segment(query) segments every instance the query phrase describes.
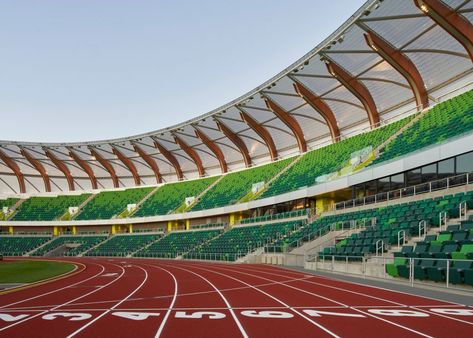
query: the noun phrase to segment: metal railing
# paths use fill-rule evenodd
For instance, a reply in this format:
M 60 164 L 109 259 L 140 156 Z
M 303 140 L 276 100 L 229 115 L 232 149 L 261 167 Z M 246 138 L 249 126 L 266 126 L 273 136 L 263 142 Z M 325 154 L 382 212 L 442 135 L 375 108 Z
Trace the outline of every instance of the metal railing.
M 341 222 L 335 222 L 331 224 L 322 226 L 308 233 L 304 233 L 298 238 L 292 242 L 278 245 L 265 246 L 264 251 L 266 253 L 285 253 L 291 250 L 299 247 L 304 244 L 323 236 L 332 231 L 342 230 L 363 229 L 372 226 L 376 225 L 376 218 L 374 217 L 372 218 L 366 218 Z M 302 227 L 298 230 L 304 231 L 305 227 Z M 307 227 L 311 226 L 309 223 Z
M 473 266 L 473 260 L 469 259 L 451 259 L 429 258 L 399 258 L 404 260 L 403 264 L 394 265 L 394 258 L 376 255 L 371 257 L 357 256 L 333 255 L 321 255 L 306 256 L 305 260 L 305 268 L 312 270 L 329 271 L 380 279 L 388 279 L 406 283 L 412 286 L 417 285 L 424 285 L 427 283 L 440 287 L 461 289 L 457 286 L 473 285 L 473 280 L 465 280 L 464 268 Z
M 416 196 L 437 191 L 449 189 L 450 188 L 469 185 L 473 183 L 473 173 L 467 173 L 437 180 L 395 190 L 380 193 L 373 195 L 337 203 L 333 205 L 327 205 L 322 208 L 325 210 L 317 210 L 320 211 L 326 212 L 343 210 L 382 202 L 387 202 L 400 199 L 402 198 Z

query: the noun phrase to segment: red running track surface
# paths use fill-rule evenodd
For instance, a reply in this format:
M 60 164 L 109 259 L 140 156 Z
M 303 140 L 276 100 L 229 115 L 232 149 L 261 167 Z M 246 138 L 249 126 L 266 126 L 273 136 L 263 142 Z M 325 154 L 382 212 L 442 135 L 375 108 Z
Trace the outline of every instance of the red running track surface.
M 138 259 L 89 259 L 66 259 L 78 263 L 79 273 L 56 281 L 0 295 L 0 337 L 381 337 L 471 337 L 473 333 L 473 308 L 466 306 L 313 275 L 264 265 L 238 265 Z

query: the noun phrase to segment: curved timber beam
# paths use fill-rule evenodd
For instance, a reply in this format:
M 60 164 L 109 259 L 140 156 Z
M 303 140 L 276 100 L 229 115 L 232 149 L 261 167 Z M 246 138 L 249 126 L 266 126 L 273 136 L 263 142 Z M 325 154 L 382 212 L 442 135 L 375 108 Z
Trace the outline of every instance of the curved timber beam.
M 17 163 L 10 157 L 0 149 L 0 158 L 14 173 L 17 178 L 19 186 L 20 192 L 21 193 L 26 193 L 26 188 L 24 176 L 19 167 Z
M 134 179 L 135 185 L 138 186 L 141 184 L 140 179 L 140 177 L 136 168 L 132 161 L 132 160 L 127 157 L 115 147 L 111 147 L 113 152 L 118 158 L 128 169 L 131 172 Z
M 265 101 L 266 105 L 287 127 L 291 129 L 298 143 L 299 149 L 301 153 L 305 153 L 307 150 L 307 146 L 304 134 L 297 120 L 296 119 L 268 97 L 265 97 Z
M 272 137 L 268 131 L 254 119 L 248 114 L 246 112 L 240 111 L 240 115 L 243 121 L 253 129 L 263 140 L 267 146 L 272 161 L 276 160 L 278 156 L 276 148 Z
M 111 177 L 113 184 L 114 188 L 118 188 L 119 186 L 119 181 L 117 176 L 115 170 L 111 164 L 94 149 L 93 148 L 89 148 L 90 151 L 92 156 L 107 170 Z
M 183 149 L 186 154 L 190 156 L 192 160 L 195 164 L 199 173 L 199 176 L 202 177 L 205 175 L 205 171 L 200 157 L 195 150 L 191 147 L 189 145 L 176 135 L 173 135 L 176 143 L 177 144 Z
M 408 57 L 378 35 L 372 31 L 369 31 L 364 34 L 365 39 L 370 48 L 371 48 L 376 52 L 405 78 L 409 84 L 413 92 L 418 109 L 421 110 L 429 106 L 429 101 L 427 91 L 423 80 L 417 68 Z
M 437 0 L 414 0 L 416 6 L 434 21 L 461 44 L 462 44 L 469 55 L 471 60 L 473 61 L 473 25 L 460 14 L 456 12 L 442 2 Z
M 153 171 L 155 175 L 157 183 L 162 183 L 162 176 L 161 176 L 159 168 L 155 160 L 148 154 L 139 146 L 136 144 L 134 144 L 134 149 L 142 158 L 151 168 Z
M 64 163 L 64 162 L 57 158 L 50 150 L 44 148 L 45 154 L 53 163 L 65 176 L 68 183 L 68 185 L 69 191 L 73 191 L 75 190 L 74 181 L 69 169 Z
M 216 143 L 209 139 L 209 137 L 204 133 L 195 127 L 195 132 L 196 136 L 200 138 L 200 139 L 214 154 L 217 158 L 220 164 L 221 172 L 225 174 L 228 170 L 227 164 L 223 153 L 220 148 Z
M 333 143 L 337 142 L 340 138 L 340 132 L 335 115 L 329 106 L 325 102 L 325 101 L 318 96 L 314 94 L 307 88 L 299 82 L 294 82 L 294 88 L 297 94 L 302 98 L 315 110 L 324 118 L 330 131 Z
M 376 105 L 372 96 L 364 84 L 350 74 L 340 66 L 331 61 L 327 61 L 326 65 L 330 74 L 333 76 L 345 87 L 355 96 L 358 98 L 363 105 L 368 115 L 369 121 L 372 128 L 376 127 L 379 123 L 379 114 Z
M 159 143 L 158 141 L 154 140 L 155 147 L 159 150 L 162 155 L 168 160 L 175 169 L 178 180 L 182 180 L 183 178 L 183 173 L 179 163 L 175 156 L 168 150 Z
M 23 148 L 21 148 L 21 153 L 34 167 L 40 174 L 42 177 L 44 184 L 46 193 L 47 192 L 51 192 L 51 186 L 49 176 L 43 166 L 39 161 L 32 157 L 30 153 Z
M 70 156 L 74 159 L 74 160 L 87 174 L 91 182 L 92 188 L 93 189 L 98 189 L 97 179 L 93 171 L 88 163 L 77 155 L 74 151 L 70 150 L 69 151 Z
M 232 143 L 236 145 L 243 157 L 245 164 L 246 167 L 250 167 L 252 163 L 251 157 L 250 156 L 246 145 L 242 139 L 228 127 L 223 123 L 222 122 L 217 120 L 216 122 L 219 129 Z

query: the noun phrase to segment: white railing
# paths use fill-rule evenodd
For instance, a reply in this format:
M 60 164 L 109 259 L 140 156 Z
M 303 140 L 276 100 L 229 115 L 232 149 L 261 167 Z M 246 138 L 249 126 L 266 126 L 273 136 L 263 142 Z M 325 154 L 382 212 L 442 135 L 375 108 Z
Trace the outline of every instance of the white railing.
M 473 183 L 473 173 L 467 173 L 463 174 L 437 180 L 399 189 L 364 197 L 341 202 L 328 206 L 324 206 L 324 212 L 337 211 L 383 202 L 387 202 L 401 199 L 402 198 L 416 196 L 442 190 L 445 190 L 450 188 L 469 185 Z
M 459 285 L 466 287 L 473 285 L 473 280 L 465 280 L 465 276 L 462 270 L 473 267 L 473 260 L 467 259 L 414 258 L 398 257 L 404 260 L 404 264 L 394 265 L 394 258 L 376 255 L 371 257 L 357 256 L 333 255 L 329 254 L 325 255 L 317 255 L 307 256 L 305 265 L 306 269 L 321 271 L 331 271 L 345 274 L 360 275 L 365 277 L 394 280 L 412 285 L 424 285 L 428 283 L 439 287 L 466 290 Z M 393 276 L 388 273 L 388 266 L 391 273 L 395 271 L 396 276 Z
M 428 226 L 426 220 L 423 220 L 419 221 L 418 229 L 418 234 L 420 238 L 425 238 L 426 235 L 428 230 Z

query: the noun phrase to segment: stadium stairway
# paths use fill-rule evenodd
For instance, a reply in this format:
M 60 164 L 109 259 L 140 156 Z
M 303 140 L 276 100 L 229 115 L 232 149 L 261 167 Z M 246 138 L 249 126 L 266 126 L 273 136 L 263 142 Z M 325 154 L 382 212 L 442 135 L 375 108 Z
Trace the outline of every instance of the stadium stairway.
M 138 211 L 141 206 L 142 205 L 162 187 L 160 186 L 158 186 L 155 188 L 141 200 L 140 201 L 136 203 L 136 209 L 127 215 L 127 217 L 131 217 Z
M 89 249 L 90 247 L 100 243 L 108 237 L 107 235 L 87 234 L 72 235 L 70 234 L 65 234 L 54 237 L 44 245 L 38 248 L 31 253 L 31 256 L 43 256 L 47 257 L 68 256 L 76 256 Z
M 87 204 L 92 200 L 94 199 L 97 194 L 91 194 L 89 197 L 78 206 L 78 212 L 76 214 L 72 215 L 71 220 L 75 219 L 82 211 Z
M 110 257 L 132 257 L 137 252 L 150 243 L 154 243 L 160 240 L 162 236 L 162 232 L 142 232 L 144 233 L 130 234 L 117 234 L 110 236 L 108 240 L 101 243 L 93 249 L 88 251 L 83 255 L 87 256 Z
M 377 160 L 380 156 L 383 150 L 392 142 L 399 136 L 419 121 L 424 115 L 428 113 L 430 108 L 421 111 L 421 112 L 417 113 L 417 115 L 404 125 L 397 131 L 389 137 L 382 143 L 376 148 L 373 151 L 373 153 L 374 157 L 370 163 Z
M 221 175 L 212 183 L 196 196 L 195 199 L 194 203 L 191 204 L 187 206 L 186 205 L 184 206 L 182 205 L 174 210 L 173 209 L 173 213 L 185 212 L 191 210 L 194 206 L 196 204 L 212 189 L 218 184 L 219 184 L 221 180 L 225 177 L 225 175 Z
M 23 203 L 27 200 L 25 199 L 18 199 L 14 204 L 10 206 L 10 212 L 7 216 L 7 219 L 5 220 L 9 220 L 14 216 L 18 209 L 21 205 Z
M 198 250 L 203 246 L 204 246 L 213 240 L 218 240 L 218 238 L 222 236 L 229 228 L 227 227 L 228 228 L 224 228 L 222 232 L 216 236 L 209 239 L 199 244 L 187 251 L 176 257 L 176 259 L 184 259 L 187 254 L 194 250 Z
M 85 251 L 77 255 L 77 257 L 81 257 L 86 256 L 86 254 L 95 249 L 106 242 L 110 241 L 112 238 L 112 236 L 108 236 L 105 240 L 94 245 Z
M 35 254 L 37 252 L 41 250 L 51 244 L 55 239 L 55 237 L 51 237 L 51 239 L 30 251 L 26 254 L 23 256 L 31 256 Z

